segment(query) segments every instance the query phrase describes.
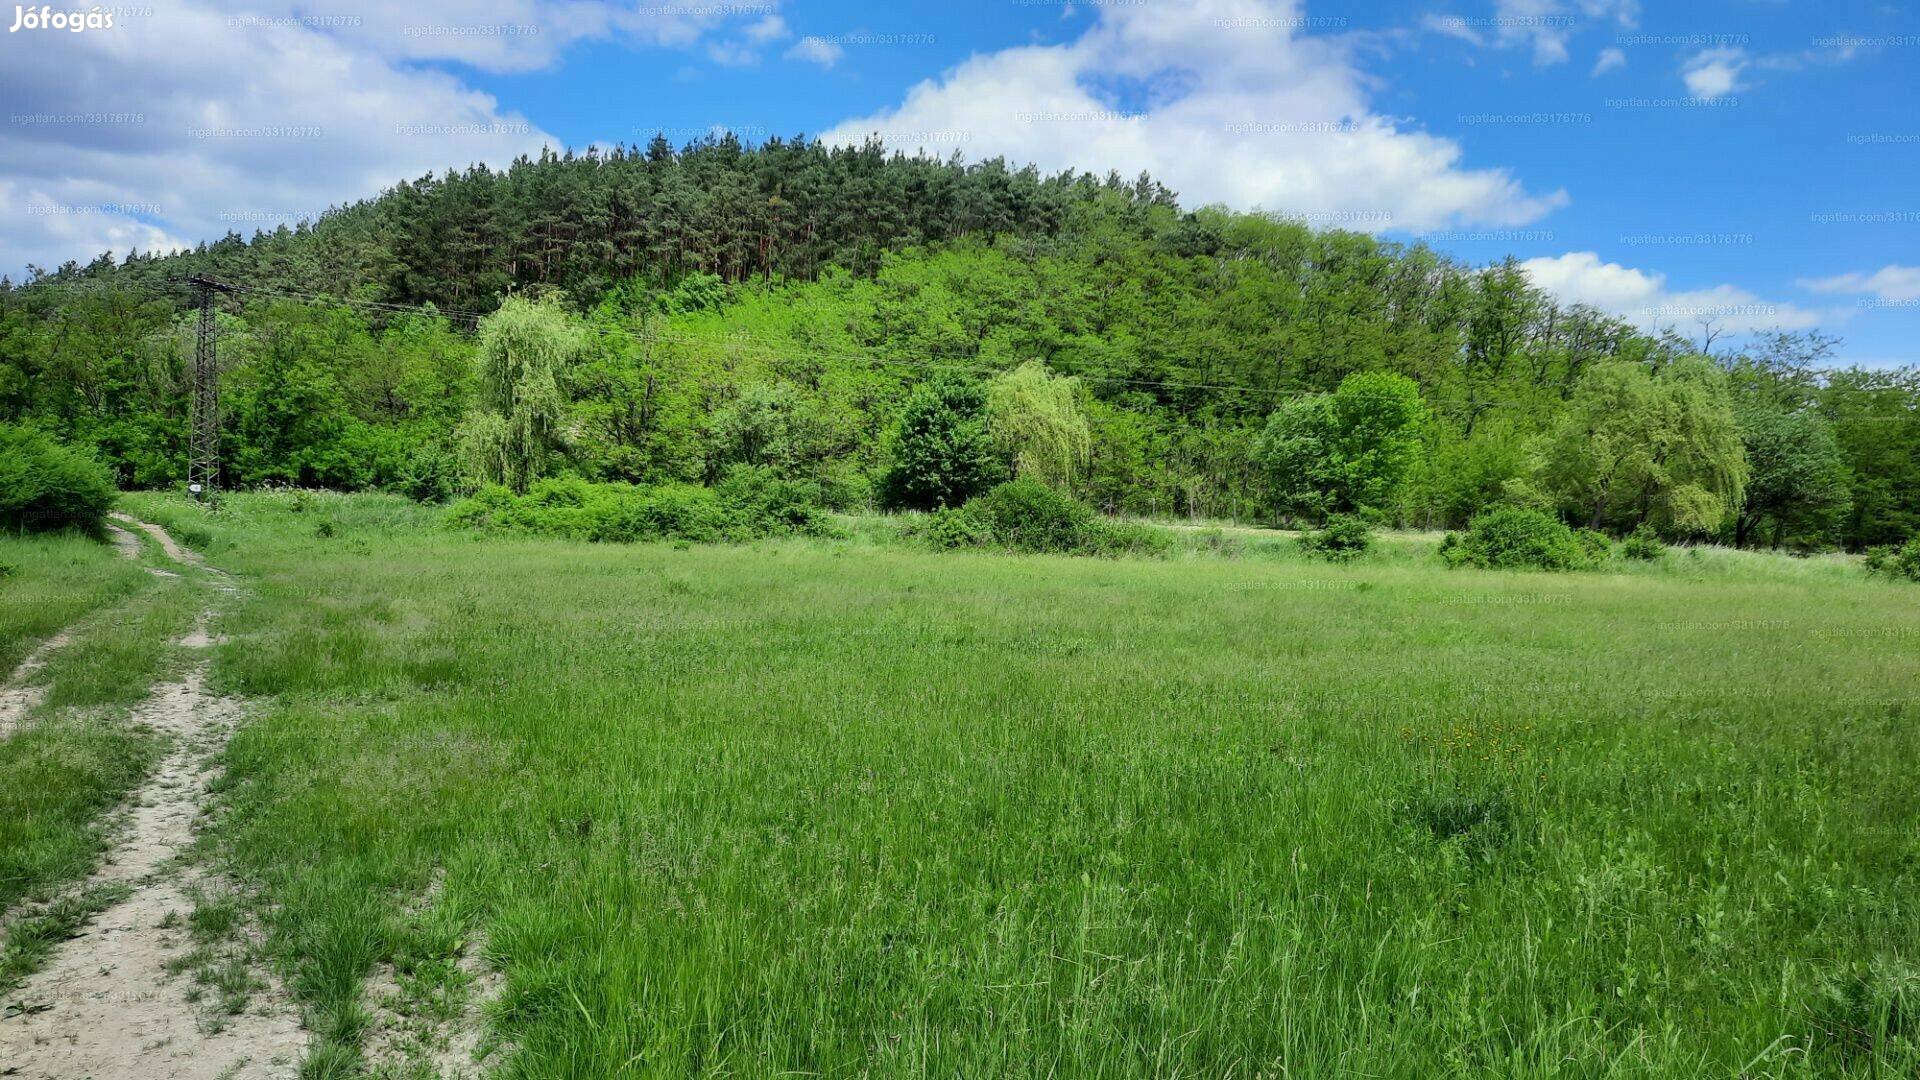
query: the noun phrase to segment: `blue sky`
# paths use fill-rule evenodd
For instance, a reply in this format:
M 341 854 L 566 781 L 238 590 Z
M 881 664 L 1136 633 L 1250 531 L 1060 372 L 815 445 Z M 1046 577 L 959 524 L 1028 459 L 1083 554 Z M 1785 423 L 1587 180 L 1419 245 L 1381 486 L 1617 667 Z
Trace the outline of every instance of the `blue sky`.
M 74 34 L 20 29 L 1 38 L 0 90 L 11 122 L 0 138 L 0 230 L 12 266 L 193 241 L 370 194 L 398 179 L 476 159 L 499 163 L 535 147 L 637 141 L 659 128 L 681 142 L 718 125 L 752 138 L 804 132 L 846 142 L 873 130 L 930 150 L 1162 177 L 1191 205 L 1220 201 L 1428 243 L 1476 264 L 1512 254 L 1556 294 L 1699 337 L 1703 317 L 1723 333 L 1817 327 L 1846 339 L 1842 360 L 1878 366 L 1920 361 L 1920 15 L 1886 2 L 1539 0 L 1302 4 L 1279 0 L 1116 0 L 1101 4 L 641 0 L 457 0 L 376 13 L 295 3 L 132 5 L 113 28 Z

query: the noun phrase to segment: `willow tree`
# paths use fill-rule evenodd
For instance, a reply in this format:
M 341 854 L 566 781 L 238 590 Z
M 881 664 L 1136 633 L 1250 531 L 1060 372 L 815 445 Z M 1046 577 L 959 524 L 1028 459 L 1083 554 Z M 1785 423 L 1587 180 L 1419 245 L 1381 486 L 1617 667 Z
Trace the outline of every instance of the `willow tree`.
M 1702 358 L 1684 358 L 1655 371 L 1640 363 L 1616 362 L 1595 366 L 1582 378 L 1541 455 L 1537 481 L 1565 512 L 1591 527 L 1629 531 L 1643 523 L 1673 534 L 1696 535 L 1717 531 L 1742 503 L 1749 472 L 1725 375 Z
M 1036 480 L 1061 490 L 1070 489 L 1077 475 L 1084 470 L 1091 452 L 1091 428 L 1081 404 L 1081 391 L 1078 379 L 1052 375 L 1041 362 L 1029 361 L 994 378 L 987 386 L 987 421 L 992 440 L 1016 477 Z
M 480 321 L 477 360 L 477 390 L 473 413 L 462 427 L 460 440 L 464 461 L 472 477 L 483 483 L 503 484 L 519 493 L 547 473 L 554 457 L 564 448 L 560 430 L 564 403 L 559 381 L 583 350 L 586 335 L 575 319 L 556 303 L 508 298 L 497 311 Z

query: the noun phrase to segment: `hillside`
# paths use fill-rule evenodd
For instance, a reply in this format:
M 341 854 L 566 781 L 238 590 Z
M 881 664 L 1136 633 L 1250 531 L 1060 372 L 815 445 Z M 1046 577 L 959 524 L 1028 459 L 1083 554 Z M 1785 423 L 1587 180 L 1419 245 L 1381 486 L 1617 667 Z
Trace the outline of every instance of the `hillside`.
M 1514 263 L 1464 268 L 1425 248 L 1214 208 L 1185 213 L 1158 184 L 936 161 L 780 139 L 754 149 L 716 140 L 675 151 L 659 139 L 647 148 L 564 156 L 420 179 L 291 231 L 225 239 L 184 255 L 72 266 L 0 295 L 0 421 L 24 421 L 97 449 L 127 486 L 167 486 L 183 476 L 185 293 L 169 281 L 204 272 L 249 289 L 222 311 L 227 482 L 382 488 L 439 498 L 462 486 L 458 433 L 474 402 L 474 329 L 508 292 L 548 300 L 581 343 L 561 374 L 560 470 L 597 480 L 709 482 L 741 460 L 819 484 L 835 506 L 871 502 L 896 415 L 909 390 L 936 373 L 986 379 L 1029 360 L 1076 381 L 1090 435 L 1074 493 L 1108 511 L 1265 519 L 1298 514 L 1261 457 L 1261 435 L 1281 405 L 1333 390 L 1354 373 L 1392 372 L 1414 381 L 1430 415 L 1408 483 L 1382 511 L 1399 524 L 1448 528 L 1515 497 L 1557 507 L 1571 520 L 1622 533 L 1646 523 L 1674 536 L 1805 547 L 1894 543 L 1920 529 L 1920 374 L 1821 368 L 1834 343 L 1817 335 L 1771 335 L 1703 360 L 1683 337 L 1647 334 L 1591 309 L 1563 306 L 1531 285 Z M 1637 484 L 1606 488 L 1582 448 L 1616 443 Z

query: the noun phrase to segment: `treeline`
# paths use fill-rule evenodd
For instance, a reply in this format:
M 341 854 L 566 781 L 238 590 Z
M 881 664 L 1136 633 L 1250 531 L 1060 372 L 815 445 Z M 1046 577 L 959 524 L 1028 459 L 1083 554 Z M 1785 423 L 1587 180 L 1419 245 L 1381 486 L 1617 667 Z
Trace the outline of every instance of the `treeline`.
M 1141 211 L 1173 206 L 1173 194 L 1151 180 L 1017 169 L 998 159 L 972 164 L 891 153 L 875 142 L 853 149 L 801 138 L 744 146 L 733 136 L 703 140 L 677 150 L 658 135 L 648 145 L 523 157 L 500 171 L 482 165 L 399 184 L 378 198 L 327 210 L 314 219 L 245 238 L 237 231 L 188 253 L 69 264 L 53 272 L 63 278 L 110 276 L 123 282 L 157 285 L 195 272 L 266 288 L 447 308 L 490 310 L 511 287 L 555 286 L 588 305 L 631 278 L 666 284 L 697 272 L 727 281 L 813 279 L 833 266 L 871 275 L 885 254 L 913 246 L 1005 235 L 1055 236 L 1092 203 Z
M 0 295 L 0 419 L 28 422 L 97 449 L 126 485 L 167 485 L 181 476 L 192 315 L 166 279 L 197 271 L 258 288 L 221 312 L 229 483 L 381 487 L 437 498 L 473 484 L 478 431 L 501 422 L 499 377 L 467 312 L 491 312 L 508 291 L 537 302 L 492 317 L 495 334 L 530 332 L 546 342 L 552 408 L 537 439 L 539 473 L 636 484 L 715 483 L 741 463 L 814 485 L 830 506 L 888 503 L 914 392 L 936 380 L 1001 389 L 1016 369 L 1069 419 L 1047 481 L 1108 512 L 1303 521 L 1356 510 L 1404 526 L 1457 527 L 1491 506 L 1535 504 L 1583 527 L 1808 548 L 1896 543 L 1920 530 L 1920 373 L 1829 369 L 1831 340 L 1778 333 L 1710 358 L 1676 334 L 1650 335 L 1588 308 L 1562 306 L 1532 287 L 1514 264 L 1463 268 L 1424 248 L 1215 209 L 1183 214 L 1151 180 L 1129 184 L 779 142 L 755 149 L 710 142 L 677 154 L 658 141 L 648 150 L 546 159 L 412 183 L 300 229 L 217 243 L 189 255 L 69 268 Z M 1355 479 L 1381 463 L 1363 388 L 1337 393 L 1360 373 L 1397 376 L 1412 388 L 1418 416 L 1395 437 L 1391 483 Z M 323 303 L 289 295 L 321 292 L 353 302 Z

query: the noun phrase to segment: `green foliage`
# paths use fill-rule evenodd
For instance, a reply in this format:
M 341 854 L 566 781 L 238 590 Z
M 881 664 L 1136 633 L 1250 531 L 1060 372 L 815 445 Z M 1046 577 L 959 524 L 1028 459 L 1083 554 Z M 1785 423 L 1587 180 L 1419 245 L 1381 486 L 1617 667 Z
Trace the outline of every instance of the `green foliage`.
M 883 484 L 883 496 L 888 507 L 927 510 L 959 506 L 1005 475 L 986 425 L 986 396 L 980 385 L 951 375 L 941 375 L 917 387 L 904 404 L 892 436 L 890 460 Z
M 741 541 L 781 535 L 823 535 L 831 530 L 807 486 L 783 479 L 766 470 L 740 466 L 713 488 L 678 483 L 644 487 L 613 483 L 593 483 L 575 478 L 539 480 L 521 495 L 501 486 L 489 487 L 454 505 L 447 513 L 451 524 L 492 531 L 602 542 L 681 540 L 700 542 Z
M 1635 529 L 1621 544 L 1619 553 L 1631 560 L 1647 562 L 1660 560 L 1667 554 L 1668 549 L 1651 526 L 1643 524 Z
M 1703 361 L 1675 362 L 1657 371 L 1643 365 L 1617 362 L 1596 366 L 1581 379 L 1544 450 L 1536 483 L 1565 513 L 1595 529 L 1609 527 L 1622 532 L 1646 521 L 1677 534 L 1705 534 L 1718 529 L 1743 499 L 1748 472 L 1725 377 Z
M 1090 426 L 1080 403 L 1082 391 L 1077 379 L 1053 376 L 1040 362 L 1030 361 L 989 381 L 986 389 L 987 431 L 1015 477 L 1035 480 L 1069 491 L 1083 471 L 1091 452 Z
M 560 382 L 583 348 L 583 333 L 576 319 L 556 304 L 510 298 L 480 324 L 476 413 L 461 432 L 462 449 L 471 473 L 478 482 L 503 485 L 519 493 L 547 473 L 562 448 L 561 423 L 565 406 Z
M 1588 565 L 1598 565 L 1612 557 L 1615 547 L 1612 538 L 1598 530 L 1587 528 L 1574 529 L 1574 534 L 1583 551 Z
M 820 486 L 832 505 L 955 506 L 1007 475 L 1001 468 L 956 491 L 892 468 L 892 433 L 916 372 L 939 366 L 1004 373 L 988 380 L 987 426 L 997 464 L 1070 490 L 1106 512 L 1248 520 L 1370 509 L 1400 524 L 1454 529 L 1498 504 L 1530 501 L 1619 536 L 1648 521 L 1665 534 L 1804 548 L 1896 544 L 1920 528 L 1920 372 L 1832 369 L 1834 343 L 1815 334 L 1764 334 L 1714 372 L 1683 342 L 1547 296 L 1513 263 L 1461 266 L 1425 248 L 1212 208 L 1185 215 L 1153 181 L 1037 173 L 781 139 L 752 148 L 725 139 L 536 159 L 415 180 L 302 227 L 222 240 L 179 255 L 77 263 L 0 294 L 0 421 L 27 422 L 97 453 L 123 487 L 168 486 L 183 477 L 192 317 L 165 282 L 197 271 L 271 290 L 487 312 L 505 297 L 543 297 L 589 333 L 556 375 L 557 405 L 535 373 L 516 411 L 488 398 L 472 339 L 435 314 L 247 296 L 220 314 L 228 483 L 377 488 L 434 500 L 478 475 L 515 485 L 562 472 L 602 481 L 716 483 L 732 464 L 764 465 Z M 1432 415 L 1408 441 L 1334 438 L 1342 424 L 1389 418 L 1393 376 L 1412 380 Z M 1339 387 L 1356 374 L 1380 379 L 1374 413 L 1339 418 Z M 1645 385 L 1613 386 L 1620 370 L 1639 371 Z M 1736 405 L 1736 439 L 1726 438 L 1725 403 Z
M 1001 484 L 959 507 L 935 512 L 919 527 L 918 536 L 936 548 L 995 547 L 1017 552 L 1094 555 L 1157 554 L 1170 550 L 1173 542 L 1162 530 L 1102 520 L 1091 508 L 1054 488 L 1033 479 L 1015 479 Z
M 1920 582 L 1920 534 L 1900 546 L 1886 545 L 1873 548 L 1868 551 L 1865 564 L 1870 573 L 1897 579 Z
M 1390 504 L 1419 462 L 1423 449 L 1420 439 L 1429 414 L 1415 382 L 1401 375 L 1377 370 L 1348 375 L 1333 394 L 1288 401 L 1270 416 L 1257 452 L 1271 475 L 1278 510 L 1317 517 L 1382 510 Z
M 1364 518 L 1353 515 L 1335 515 L 1327 520 L 1322 528 L 1302 534 L 1300 545 L 1310 555 L 1333 562 L 1351 561 L 1363 555 L 1373 546 L 1373 528 Z
M 59 443 L 44 433 L 29 428 L 0 423 L 0 529 L 15 531 L 47 530 L 66 528 L 99 529 L 115 500 L 116 490 L 108 470 L 87 453 Z
M 1531 508 L 1505 506 L 1477 516 L 1464 537 L 1456 543 L 1443 546 L 1442 555 L 1453 563 L 1492 569 L 1527 569 L 1557 571 L 1584 569 L 1593 563 L 1592 555 L 1574 531 L 1556 517 Z
M 1737 547 L 1765 540 L 1773 546 L 1821 540 L 1833 535 L 1850 511 L 1852 499 L 1848 469 L 1828 420 L 1811 411 L 1790 411 L 1769 402 L 1747 402 L 1737 411 L 1738 425 L 1750 474 L 1742 504 L 1734 518 L 1733 539 Z

